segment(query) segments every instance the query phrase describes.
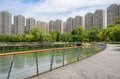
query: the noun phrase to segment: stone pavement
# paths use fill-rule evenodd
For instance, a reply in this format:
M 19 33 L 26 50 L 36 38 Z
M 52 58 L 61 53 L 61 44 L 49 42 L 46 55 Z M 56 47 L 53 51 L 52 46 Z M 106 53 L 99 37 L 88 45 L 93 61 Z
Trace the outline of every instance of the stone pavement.
M 90 57 L 74 63 L 70 64 L 60 68 L 54 70 L 50 72 L 44 73 L 46 74 L 39 75 L 35 77 L 31 78 L 32 79 L 120 79 L 120 45 L 116 45 L 108 44 L 106 49 L 103 51 Z

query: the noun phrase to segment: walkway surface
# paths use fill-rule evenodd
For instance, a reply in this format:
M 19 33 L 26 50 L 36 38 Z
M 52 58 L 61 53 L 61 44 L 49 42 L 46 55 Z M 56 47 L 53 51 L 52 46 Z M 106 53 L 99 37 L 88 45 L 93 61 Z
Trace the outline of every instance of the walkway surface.
M 65 66 L 44 74 L 37 76 L 31 79 L 120 79 L 120 45 L 111 45 L 109 44 L 105 50 L 88 58 L 82 60 L 71 64 Z

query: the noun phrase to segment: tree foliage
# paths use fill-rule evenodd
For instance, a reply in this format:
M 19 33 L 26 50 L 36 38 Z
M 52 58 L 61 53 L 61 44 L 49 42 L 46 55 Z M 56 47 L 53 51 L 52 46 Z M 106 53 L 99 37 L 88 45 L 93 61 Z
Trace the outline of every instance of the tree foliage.
M 91 43 L 91 41 L 99 41 L 99 39 L 97 35 L 98 35 L 99 31 L 98 29 L 93 27 L 94 28 L 91 28 L 88 32 L 87 37 Z
M 118 25 L 114 25 L 113 27 L 109 27 L 106 29 L 101 30 L 98 35 L 98 36 L 101 40 L 108 41 L 120 41 L 120 25 L 116 24 Z
M 50 30 L 50 33 L 49 33 L 51 36 L 52 40 L 51 41 L 53 42 L 60 41 L 60 33 L 58 31 L 54 30 Z
M 85 40 L 86 36 L 86 30 L 82 27 L 78 27 L 74 29 L 71 31 L 71 37 L 73 42 L 81 42 Z
M 97 41 L 95 42 L 102 41 L 120 41 L 120 24 L 116 23 L 118 24 L 106 26 L 108 27 L 105 29 L 99 30 L 96 28 L 92 28 L 88 31 L 86 30 L 82 27 L 78 27 L 73 29 L 72 31 L 63 33 L 61 34 L 57 31 L 56 30 L 52 30 L 48 33 L 46 33 L 42 30 L 36 27 L 31 29 L 27 31 L 23 34 L 11 35 L 0 35 L 0 42 L 60 42 L 58 41 L 67 42 L 77 42 L 90 41 L 88 42 Z
M 115 24 L 120 24 L 120 17 L 116 17 L 115 20 Z
M 66 32 L 62 34 L 60 38 L 61 41 L 66 42 L 70 42 L 71 40 L 71 34 L 68 32 Z

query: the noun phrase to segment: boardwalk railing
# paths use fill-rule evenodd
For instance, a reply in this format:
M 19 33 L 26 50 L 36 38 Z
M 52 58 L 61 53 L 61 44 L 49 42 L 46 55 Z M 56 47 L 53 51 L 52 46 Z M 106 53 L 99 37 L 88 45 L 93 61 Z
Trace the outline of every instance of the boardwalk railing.
M 0 54 L 0 79 L 21 79 L 26 78 L 40 74 L 44 72 L 51 71 L 56 68 L 72 63 L 78 61 L 82 59 L 90 56 L 105 49 L 106 47 L 106 43 L 101 43 L 99 44 L 94 44 L 81 46 L 77 46 L 61 48 L 55 48 L 39 50 L 25 51 L 19 52 L 15 52 Z

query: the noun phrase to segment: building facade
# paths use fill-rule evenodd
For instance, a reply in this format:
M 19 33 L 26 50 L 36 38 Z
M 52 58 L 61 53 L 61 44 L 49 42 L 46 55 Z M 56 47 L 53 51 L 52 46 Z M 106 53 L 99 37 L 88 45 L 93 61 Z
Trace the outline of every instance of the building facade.
M 35 19 L 33 18 L 27 18 L 26 21 L 26 30 L 29 30 L 35 26 Z
M 74 20 L 73 21 L 73 28 L 80 26 L 83 26 L 83 17 L 81 16 L 75 16 Z
M 119 6 L 119 17 L 120 15 L 120 4 Z
M 72 30 L 73 28 L 73 18 L 71 17 L 69 17 L 66 22 L 66 32 L 68 32 Z
M 14 30 L 13 34 L 23 34 L 25 30 L 24 27 L 25 29 L 25 17 L 21 15 L 18 15 L 14 16 Z
M 99 9 L 95 11 L 93 17 L 93 26 L 99 29 L 101 29 L 105 28 L 105 11 L 100 9 Z
M 0 12 L 0 34 L 11 34 L 11 14 L 7 11 L 4 11 Z
M 77 27 L 76 24 L 76 19 L 74 17 L 72 20 L 72 29 Z
M 0 11 L 0 34 L 2 34 L 3 33 L 2 28 L 3 28 L 2 23 L 2 13 Z
M 12 24 L 11 27 L 11 34 L 14 34 L 14 24 Z
M 49 32 L 51 30 L 55 30 L 59 32 L 59 33 L 63 33 L 64 27 L 63 29 L 64 25 L 64 22 L 62 20 L 58 19 L 54 21 L 53 20 L 49 21 Z
M 63 32 L 67 32 L 66 29 L 66 22 L 64 22 L 63 28 Z
M 90 30 L 91 27 L 92 29 L 93 25 L 93 13 L 87 13 L 85 16 L 85 28 L 86 30 Z
M 58 19 L 55 21 L 55 30 L 56 30 L 60 33 L 62 34 L 64 29 L 63 30 L 64 24 L 64 22 L 62 20 Z
M 48 33 L 48 23 L 41 21 L 37 21 L 36 26 L 42 30 L 46 33 Z
M 84 26 L 83 19 L 83 17 L 81 16 L 75 16 L 75 18 L 69 17 L 66 22 L 66 26 L 65 29 L 66 27 L 66 32 L 68 32 L 75 28 L 79 26 Z
M 51 20 L 50 22 L 49 20 L 49 31 L 54 30 L 55 30 L 55 21 Z
M 115 18 L 119 16 L 119 6 L 116 4 L 111 4 L 107 9 L 107 25 L 114 24 L 115 24 Z

